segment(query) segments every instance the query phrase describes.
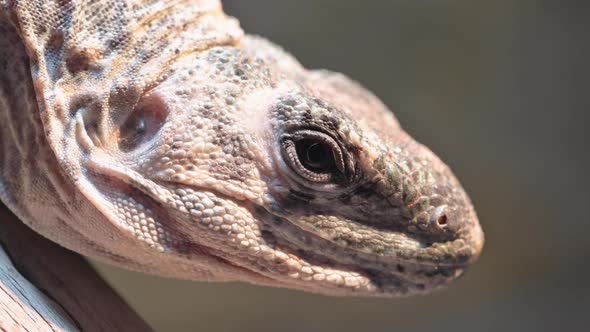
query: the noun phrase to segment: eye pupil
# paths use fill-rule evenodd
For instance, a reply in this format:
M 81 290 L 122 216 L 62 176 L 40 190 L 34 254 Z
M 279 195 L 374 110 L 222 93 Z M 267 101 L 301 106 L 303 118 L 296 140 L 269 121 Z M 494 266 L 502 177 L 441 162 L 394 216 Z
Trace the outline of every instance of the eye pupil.
M 326 144 L 312 140 L 302 140 L 297 143 L 297 150 L 299 159 L 302 165 L 308 169 L 313 171 L 328 172 L 334 169 L 334 163 L 333 154 L 329 146 Z
M 327 149 L 324 145 L 318 143 L 314 143 L 307 148 L 306 158 L 308 163 L 313 167 L 320 168 L 324 167 L 327 164 L 329 164 L 330 160 Z

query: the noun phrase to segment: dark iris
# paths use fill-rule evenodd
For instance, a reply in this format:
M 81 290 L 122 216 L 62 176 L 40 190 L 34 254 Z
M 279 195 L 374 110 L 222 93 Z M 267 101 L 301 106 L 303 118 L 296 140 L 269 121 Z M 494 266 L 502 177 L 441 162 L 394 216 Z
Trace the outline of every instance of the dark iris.
M 309 170 L 316 172 L 325 173 L 333 171 L 335 168 L 334 156 L 330 146 L 323 142 L 310 139 L 304 139 L 296 142 L 296 149 L 299 160 L 303 166 Z

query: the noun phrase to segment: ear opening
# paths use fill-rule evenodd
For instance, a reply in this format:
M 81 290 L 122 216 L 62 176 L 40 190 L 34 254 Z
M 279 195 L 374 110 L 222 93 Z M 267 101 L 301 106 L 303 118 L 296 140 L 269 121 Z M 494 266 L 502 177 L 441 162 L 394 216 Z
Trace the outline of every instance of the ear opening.
M 154 140 L 164 125 L 166 121 L 169 111 L 164 99 L 156 93 L 150 93 L 142 98 L 119 127 L 117 133 L 119 150 L 129 153 L 141 148 L 144 144 Z

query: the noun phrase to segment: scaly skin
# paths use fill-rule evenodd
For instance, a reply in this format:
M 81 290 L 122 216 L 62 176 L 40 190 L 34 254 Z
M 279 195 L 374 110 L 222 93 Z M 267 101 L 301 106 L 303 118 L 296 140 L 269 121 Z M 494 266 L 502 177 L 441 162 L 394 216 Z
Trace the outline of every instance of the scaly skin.
M 2 1 L 0 16 L 0 53 L 5 61 L 0 63 L 1 169 L 0 197 L 25 223 L 43 235 L 79 253 L 134 270 L 185 279 L 220 281 L 236 280 L 334 295 L 390 296 L 429 292 L 455 279 L 477 258 L 483 245 L 483 235 L 471 202 L 452 173 L 435 155 L 404 132 L 390 111 L 372 94 L 342 75 L 324 71 L 306 71 L 297 61 L 269 41 L 243 34 L 236 20 L 224 15 L 218 0 L 171 1 Z

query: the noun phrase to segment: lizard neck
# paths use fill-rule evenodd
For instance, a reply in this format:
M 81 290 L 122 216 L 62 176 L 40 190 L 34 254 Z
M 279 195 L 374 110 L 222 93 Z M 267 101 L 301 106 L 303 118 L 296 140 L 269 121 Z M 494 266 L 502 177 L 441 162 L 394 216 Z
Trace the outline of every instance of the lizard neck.
M 18 34 L 0 5 L 0 173 L 0 198 L 24 223 L 45 236 L 55 241 L 71 235 L 64 231 L 65 221 L 69 218 L 67 194 L 73 191 L 72 186 L 59 171 L 57 160 L 46 139 L 40 116 L 29 64 L 29 58 Z
M 0 76 L 0 136 L 0 170 L 3 174 L 0 178 L 0 191 L 3 201 L 9 205 L 12 209 L 21 211 L 24 207 L 18 205 L 23 201 L 19 199 L 34 185 L 33 181 L 47 153 L 47 147 L 42 138 L 42 128 L 38 114 L 35 94 L 31 78 L 27 55 L 17 33 L 4 13 L 0 12 Z

